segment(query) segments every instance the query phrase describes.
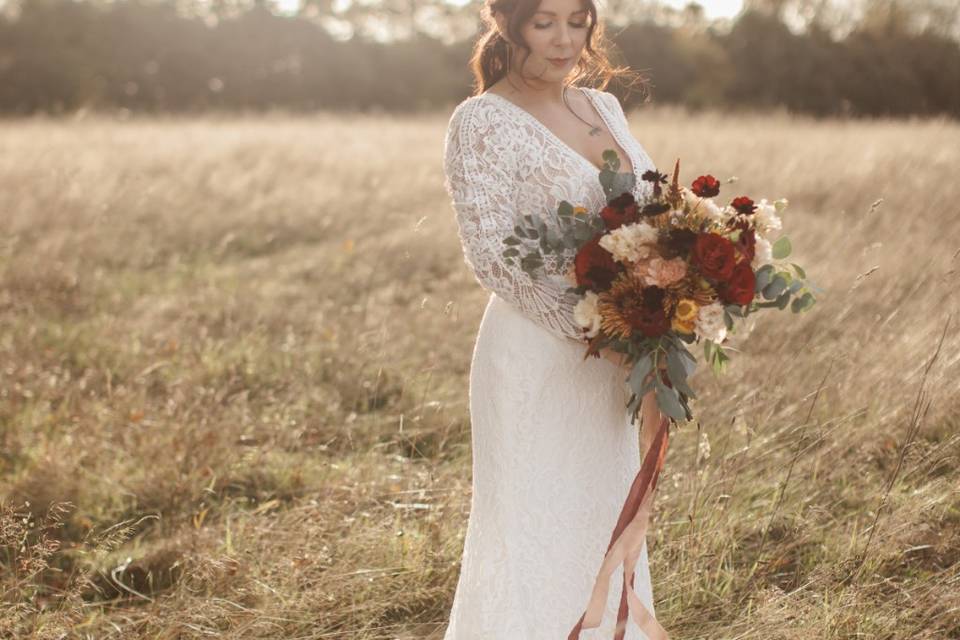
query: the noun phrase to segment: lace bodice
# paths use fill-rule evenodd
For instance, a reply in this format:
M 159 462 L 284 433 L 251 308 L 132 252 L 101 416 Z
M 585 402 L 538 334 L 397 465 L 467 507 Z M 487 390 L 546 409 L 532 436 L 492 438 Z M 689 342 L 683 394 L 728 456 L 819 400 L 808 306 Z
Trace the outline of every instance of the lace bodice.
M 488 92 L 467 98 L 456 107 L 449 121 L 444 148 L 445 185 L 455 212 L 465 263 L 469 266 L 477 281 L 554 335 L 580 341 L 583 333 L 572 317 L 576 300 L 564 294 L 571 284 L 565 277 L 574 256 L 545 256 L 545 277 L 532 278 L 517 265 L 510 266 L 502 258 L 503 238 L 511 234 L 521 214 L 539 215 L 548 227 L 557 228 L 556 209 L 562 199 L 598 212 L 607 202 L 598 177 L 600 170 L 588 159 L 564 142 L 529 112 L 500 95 Z M 652 186 L 639 177 L 655 165 L 640 144 L 632 136 L 619 100 L 612 93 L 584 87 L 583 91 L 629 159 L 637 179 L 634 196 L 642 203 L 652 196 Z M 629 164 L 621 158 L 622 167 Z

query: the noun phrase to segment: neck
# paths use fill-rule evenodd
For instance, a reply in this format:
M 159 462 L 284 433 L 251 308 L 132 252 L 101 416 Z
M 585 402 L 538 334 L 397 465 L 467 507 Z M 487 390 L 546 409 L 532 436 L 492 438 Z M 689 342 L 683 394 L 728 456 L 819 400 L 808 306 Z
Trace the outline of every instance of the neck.
M 531 102 L 544 103 L 553 103 L 557 105 L 563 105 L 563 93 L 566 82 L 562 81 L 549 81 L 533 78 L 527 78 L 526 82 L 514 69 L 508 72 L 506 79 L 512 90 L 518 94 L 523 96 Z

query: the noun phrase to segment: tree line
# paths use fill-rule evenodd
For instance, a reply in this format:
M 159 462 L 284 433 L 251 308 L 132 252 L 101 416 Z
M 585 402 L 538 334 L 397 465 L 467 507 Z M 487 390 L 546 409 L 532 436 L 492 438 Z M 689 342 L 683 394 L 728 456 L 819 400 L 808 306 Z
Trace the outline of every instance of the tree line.
M 457 5 L 458 15 L 433 14 L 433 31 L 418 28 L 411 18 L 405 37 L 385 41 L 357 28 L 347 35 L 331 27 L 332 3 L 312 0 L 296 15 L 281 15 L 269 3 L 257 0 L 248 5 L 214 1 L 223 11 L 218 15 L 183 12 L 181 3 L 151 0 L 117 0 L 109 3 L 79 0 L 24 0 L 3 6 L 0 21 L 0 114 L 67 113 L 80 109 L 125 109 L 148 112 L 186 112 L 210 109 L 371 110 L 404 111 L 448 107 L 470 94 L 472 79 L 467 68 L 472 37 L 443 38 L 455 31 L 451 22 L 468 16 L 475 30 L 476 5 Z M 866 116 L 944 115 L 960 118 L 960 42 L 943 29 L 944 18 L 924 23 L 909 11 L 910 3 L 874 0 L 872 10 L 838 33 L 837 25 L 808 12 L 805 24 L 799 31 L 788 0 L 755 0 L 723 29 L 705 19 L 695 3 L 669 20 L 633 15 L 608 30 L 616 60 L 642 72 L 650 81 L 649 98 L 655 102 L 735 109 L 781 107 L 803 114 Z M 628 106 L 644 95 L 612 87 Z M 440 19 L 450 19 L 452 28 L 445 29 Z M 889 9 L 877 15 L 878 5 Z

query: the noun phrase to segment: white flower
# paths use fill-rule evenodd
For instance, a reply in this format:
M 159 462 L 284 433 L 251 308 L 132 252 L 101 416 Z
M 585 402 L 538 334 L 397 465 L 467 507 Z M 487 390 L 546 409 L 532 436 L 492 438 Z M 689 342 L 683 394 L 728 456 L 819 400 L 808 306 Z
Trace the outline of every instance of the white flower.
M 772 244 L 763 236 L 757 235 L 755 239 L 754 256 L 751 262 L 751 266 L 755 271 L 764 265 L 773 262 L 772 251 Z
M 683 195 L 686 203 L 695 214 L 718 223 L 725 223 L 729 218 L 732 212 L 726 207 L 722 208 L 716 204 L 715 200 L 711 198 L 702 198 L 698 196 L 690 189 L 683 188 Z
M 587 329 L 586 336 L 592 338 L 596 336 L 600 329 L 601 317 L 598 311 L 597 305 L 598 301 L 598 295 L 592 291 L 587 291 L 584 297 L 574 306 L 573 316 L 576 323 L 583 328 Z
M 724 313 L 723 306 L 718 302 L 714 302 L 699 309 L 698 316 L 695 325 L 696 332 L 702 337 L 718 344 L 722 342 L 726 336 L 727 331 L 724 319 Z
M 610 252 L 617 261 L 623 262 L 627 261 L 633 262 L 649 256 L 651 248 L 657 241 L 658 230 L 645 222 L 640 222 L 621 226 L 602 237 L 599 242 L 600 246 Z
M 754 223 L 756 228 L 759 233 L 765 236 L 769 235 L 772 231 L 776 231 L 782 229 L 782 222 L 777 213 L 777 207 L 773 204 L 768 204 L 765 198 L 756 204 L 756 209 L 754 215 Z

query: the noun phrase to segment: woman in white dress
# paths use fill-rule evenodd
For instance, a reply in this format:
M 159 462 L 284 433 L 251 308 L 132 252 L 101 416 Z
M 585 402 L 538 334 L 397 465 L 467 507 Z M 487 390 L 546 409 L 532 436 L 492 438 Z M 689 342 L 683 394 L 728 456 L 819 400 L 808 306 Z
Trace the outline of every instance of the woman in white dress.
M 503 241 L 522 214 L 536 214 L 555 229 L 554 211 L 562 199 L 596 212 L 608 202 L 598 180 L 603 149 L 615 149 L 621 158 L 621 171 L 633 171 L 637 179 L 634 195 L 641 202 L 651 195 L 652 185 L 639 177 L 655 165 L 632 135 L 617 97 L 600 89 L 575 86 L 574 81 L 594 74 L 604 80 L 629 71 L 610 68 L 600 43 L 601 33 L 593 0 L 485 0 L 484 15 L 487 31 L 477 42 L 471 65 L 477 80 L 477 93 L 459 104 L 450 118 L 445 144 L 446 186 L 454 207 L 465 260 L 480 284 L 491 292 L 473 350 L 469 388 L 473 457 L 473 493 L 458 583 L 444 640 L 564 640 L 576 625 L 589 600 L 618 516 L 653 434 L 649 426 L 661 420 L 652 391 L 644 400 L 642 441 L 627 415 L 626 369 L 617 353 L 603 349 L 603 358 L 584 357 L 583 331 L 574 318 L 574 301 L 565 296 L 570 259 L 546 259 L 547 278 L 537 279 L 503 261 Z M 602 624 L 579 632 L 581 640 L 614 638 L 623 572 L 621 565 L 612 575 Z M 652 615 L 653 597 L 645 542 L 635 565 L 633 588 Z M 653 640 L 630 619 L 617 636 L 630 640 Z

